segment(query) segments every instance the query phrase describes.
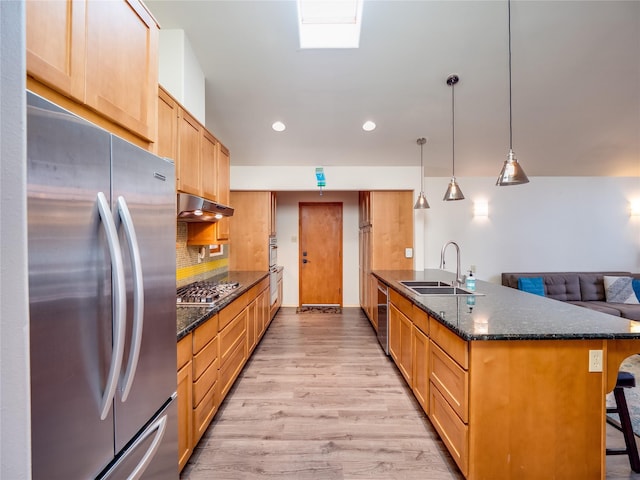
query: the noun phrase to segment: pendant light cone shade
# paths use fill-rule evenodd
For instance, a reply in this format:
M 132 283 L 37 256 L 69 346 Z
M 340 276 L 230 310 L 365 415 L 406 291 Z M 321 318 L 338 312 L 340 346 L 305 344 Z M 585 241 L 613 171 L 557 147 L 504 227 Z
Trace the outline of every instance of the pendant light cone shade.
M 530 181 L 524 171 L 518 162 L 513 151 L 512 116 L 512 78 L 511 55 L 511 15 L 510 0 L 508 0 L 508 60 L 509 82 L 509 152 L 507 160 L 505 161 L 496 183 L 497 186 L 506 186 L 524 184 Z
M 423 182 L 424 178 L 423 155 L 423 146 L 426 142 L 426 138 L 417 138 L 417 144 L 420 145 L 420 149 L 421 167 L 420 171 L 421 185 L 421 190 L 417 200 L 414 206 L 414 209 L 426 209 L 430 208 L 425 195 L 424 192 Z
M 529 182 L 529 179 L 515 157 L 513 150 L 509 150 L 508 159 L 505 161 L 497 181 L 496 185 L 501 186 L 505 186 L 523 184 Z
M 458 83 L 459 79 L 458 75 L 452 74 L 447 77 L 446 82 L 451 88 L 452 94 L 452 177 L 447 189 L 443 198 L 444 201 L 448 201 L 461 200 L 465 198 L 455 178 L 455 113 L 454 86 Z
M 454 177 L 453 177 L 450 182 L 444 196 L 443 200 L 446 201 L 461 200 L 465 198 L 461 191 L 459 186 L 456 181 Z

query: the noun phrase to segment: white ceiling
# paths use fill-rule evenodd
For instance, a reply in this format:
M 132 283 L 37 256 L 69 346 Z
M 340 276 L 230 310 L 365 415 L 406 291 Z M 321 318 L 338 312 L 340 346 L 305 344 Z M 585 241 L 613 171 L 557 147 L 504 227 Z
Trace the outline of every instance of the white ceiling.
M 420 165 L 420 150 L 415 139 L 425 136 L 424 159 L 426 176 L 450 176 L 452 152 L 451 88 L 445 82 L 451 72 L 461 76 L 455 88 L 455 163 L 457 176 L 497 176 L 509 148 L 508 80 L 508 22 L 507 1 L 365 0 L 359 50 L 300 50 L 298 44 L 295 0 L 162 1 L 149 0 L 145 2 L 164 29 L 183 29 L 206 77 L 206 125 L 231 151 L 231 165 L 299 165 L 322 166 L 351 165 Z M 640 0 L 616 1 L 513 1 L 511 5 L 513 110 L 513 149 L 529 176 L 640 176 Z M 269 127 L 277 119 L 288 125 L 284 133 L 276 133 Z M 369 134 L 360 127 L 369 118 L 377 123 L 377 129 Z

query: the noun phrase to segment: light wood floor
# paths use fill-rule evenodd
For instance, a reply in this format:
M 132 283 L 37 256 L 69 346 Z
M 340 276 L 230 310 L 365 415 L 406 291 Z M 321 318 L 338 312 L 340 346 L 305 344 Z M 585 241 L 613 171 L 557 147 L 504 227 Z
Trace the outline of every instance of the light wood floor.
M 294 308 L 282 308 L 233 387 L 181 475 L 182 480 L 216 479 L 220 480 L 251 479 L 305 480 L 358 479 L 438 480 L 463 478 L 392 361 L 382 353 L 370 324 L 359 308 L 347 308 L 342 315 L 316 314 L 296 314 Z M 640 479 L 640 475 L 631 472 L 626 456 L 607 456 L 607 479 Z M 621 439 L 621 434 L 611 428 L 607 440 L 614 447 Z

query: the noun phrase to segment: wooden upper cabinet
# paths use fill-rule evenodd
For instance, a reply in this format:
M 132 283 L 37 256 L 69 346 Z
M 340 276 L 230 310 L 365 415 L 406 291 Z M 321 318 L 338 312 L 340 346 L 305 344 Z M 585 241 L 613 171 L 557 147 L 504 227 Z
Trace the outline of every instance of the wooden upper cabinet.
M 365 191 L 359 191 L 359 227 L 362 228 L 367 226 L 371 224 L 370 213 L 370 200 L 371 192 Z
M 86 7 L 85 0 L 74 0 L 70 1 L 26 1 L 26 20 L 27 24 L 26 41 L 26 50 L 27 70 L 29 74 L 41 82 L 81 102 L 84 102 L 85 36 L 85 17 Z
M 277 208 L 277 197 L 275 192 L 271 192 L 270 197 L 270 216 L 269 221 L 270 225 L 270 229 L 269 236 L 277 236 L 277 221 L 276 223 L 277 215 L 276 216 Z
M 218 144 L 219 148 L 217 159 L 217 171 L 218 175 L 217 192 L 218 202 L 224 205 L 229 205 L 230 195 L 230 154 L 228 149 L 222 144 Z
M 201 176 L 200 168 L 202 127 L 198 121 L 182 108 L 179 108 L 178 115 L 178 153 L 176 161 L 176 172 L 177 190 L 188 193 L 199 195 L 201 190 L 200 180 Z
M 266 271 L 269 267 L 269 243 L 270 221 L 269 217 L 271 192 L 263 191 L 232 191 L 231 196 L 231 203 L 235 210 L 230 220 L 231 237 L 232 241 L 229 248 L 229 269 L 239 271 Z
M 218 142 L 218 148 L 216 161 L 217 171 L 217 201 L 224 205 L 230 205 L 230 155 L 228 149 Z M 216 238 L 219 243 L 228 242 L 230 238 L 230 219 L 227 217 L 218 221 L 216 225 Z
M 146 8 L 139 0 L 99 1 L 75 0 L 54 1 L 26 1 L 27 29 L 27 73 L 41 83 L 89 108 L 148 142 L 155 142 L 157 115 L 158 41 L 158 26 Z
M 372 250 L 371 265 L 372 270 L 380 269 L 393 270 L 413 270 L 413 258 L 405 258 L 405 248 L 413 248 L 413 200 L 411 191 L 371 191 L 370 196 L 369 213 L 371 224 L 371 242 L 370 246 Z
M 158 43 L 159 33 L 157 23 L 139 0 L 127 0 L 118 2 L 87 2 L 87 24 L 86 103 L 91 107 L 105 114 L 114 120 L 151 141 L 155 141 L 157 113 L 158 63 Z
M 158 137 L 156 145 L 156 155 L 169 158 L 177 162 L 178 146 L 178 103 L 160 86 L 158 92 Z
M 218 141 L 204 128 L 201 139 L 202 143 L 201 150 L 201 195 L 210 200 L 219 201 L 218 197 L 217 166 L 217 159 Z

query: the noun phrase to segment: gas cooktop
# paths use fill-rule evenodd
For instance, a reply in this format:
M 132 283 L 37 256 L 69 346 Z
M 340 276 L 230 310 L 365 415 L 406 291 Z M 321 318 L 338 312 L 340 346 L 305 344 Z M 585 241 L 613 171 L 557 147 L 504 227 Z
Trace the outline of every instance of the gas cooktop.
M 239 282 L 211 282 L 199 281 L 177 289 L 177 306 L 192 306 L 203 307 L 212 306 L 233 292 L 240 287 Z

